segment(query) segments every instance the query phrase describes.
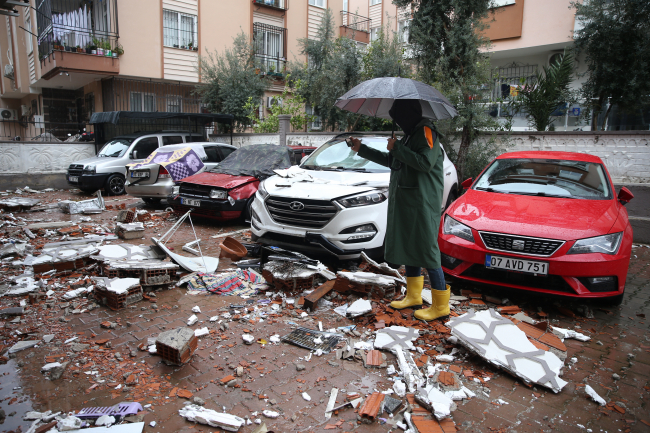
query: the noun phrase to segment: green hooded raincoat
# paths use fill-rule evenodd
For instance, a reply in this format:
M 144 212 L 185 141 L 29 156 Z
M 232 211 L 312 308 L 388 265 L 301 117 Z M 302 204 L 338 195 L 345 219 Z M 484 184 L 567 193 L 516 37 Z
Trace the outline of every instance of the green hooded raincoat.
M 388 203 L 387 227 L 385 241 L 385 259 L 390 263 L 436 269 L 441 267 L 440 254 L 437 240 L 440 221 L 444 182 L 443 164 L 444 156 L 433 124 L 425 118 L 414 128 L 413 134 L 409 138 L 397 140 L 390 152 L 379 151 L 362 144 L 358 154 L 362 157 L 389 168 L 389 153 L 392 161 Z M 427 138 L 435 135 L 435 142 L 431 146 Z

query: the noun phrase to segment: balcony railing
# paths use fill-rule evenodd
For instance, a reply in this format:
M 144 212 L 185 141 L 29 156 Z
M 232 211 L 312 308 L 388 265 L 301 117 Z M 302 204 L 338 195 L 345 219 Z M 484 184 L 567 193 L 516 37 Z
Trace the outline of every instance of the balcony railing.
M 270 75 L 281 76 L 283 75 L 286 63 L 286 29 L 262 23 L 254 23 L 254 36 L 256 68 L 265 73 Z
M 255 5 L 259 5 L 268 7 L 279 10 L 285 11 L 289 9 L 289 0 L 252 0 L 252 1 Z
M 118 27 L 117 0 L 89 0 L 82 2 L 78 0 L 42 0 L 37 3 L 37 26 L 39 54 L 41 59 L 48 56 L 55 50 L 68 51 L 107 56 L 119 55 L 121 48 L 118 43 L 119 33 Z
M 355 31 L 367 32 L 368 34 L 370 31 L 371 23 L 371 19 L 357 14 L 345 11 L 341 11 L 342 22 L 342 26 Z

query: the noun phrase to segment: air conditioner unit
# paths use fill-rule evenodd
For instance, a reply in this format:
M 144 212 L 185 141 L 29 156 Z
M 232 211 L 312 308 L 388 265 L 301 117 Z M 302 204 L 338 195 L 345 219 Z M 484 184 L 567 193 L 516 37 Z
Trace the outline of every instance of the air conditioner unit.
M 4 68 L 4 75 L 5 77 L 11 79 L 9 80 L 14 80 L 14 70 L 13 65 L 9 64 L 6 64 Z
M 27 105 L 21 105 L 21 116 L 28 116 L 30 113 L 30 107 Z
M 275 97 L 269 96 L 271 97 L 267 97 L 267 108 L 270 108 L 276 105 L 282 105 L 282 101 L 277 97 Z
M 18 118 L 17 111 L 12 109 L 0 109 L 0 120 L 17 120 Z

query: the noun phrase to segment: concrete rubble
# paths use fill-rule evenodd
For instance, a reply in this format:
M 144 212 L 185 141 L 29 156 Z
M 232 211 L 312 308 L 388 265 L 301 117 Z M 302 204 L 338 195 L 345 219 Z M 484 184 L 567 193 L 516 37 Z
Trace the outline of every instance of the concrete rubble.
M 428 323 L 413 319 L 413 309 L 393 310 L 389 301 L 400 299 L 405 282 L 403 271 L 375 261 L 363 254 L 361 260 L 338 265 L 282 249 L 254 244 L 249 231 L 201 225 L 167 211 L 146 211 L 122 198 L 107 198 L 101 213 L 87 218 L 78 204 L 92 200 L 61 200 L 67 221 L 48 221 L 60 208 L 43 194 L 38 208 L 0 211 L 0 319 L 2 336 L 0 362 L 5 363 L 31 387 L 38 380 L 45 384 L 43 394 L 60 413 L 30 412 L 22 431 L 50 427 L 58 431 L 133 432 L 146 430 L 177 431 L 193 427 L 194 422 L 224 431 L 354 431 L 362 427 L 374 431 L 496 431 L 506 426 L 472 418 L 468 413 L 499 413 L 537 402 L 575 393 L 599 411 L 621 419 L 620 427 L 633 418 L 628 400 L 612 397 L 615 387 L 624 385 L 626 373 L 646 359 L 646 342 L 624 352 L 625 368 L 607 372 L 607 386 L 580 377 L 582 371 L 594 368 L 583 359 L 582 345 L 595 348 L 615 330 L 598 326 L 594 315 L 609 314 L 597 309 L 575 319 L 567 306 L 537 305 L 475 288 L 453 287 L 450 317 Z M 110 411 L 90 420 L 79 411 L 92 399 L 115 409 L 119 402 L 141 402 L 141 408 L 124 416 Z M 243 260 L 209 260 L 219 256 L 217 240 L 227 235 L 239 238 L 249 253 Z M 18 383 L 4 387 L 14 399 L 23 395 Z M 646 393 L 645 385 L 640 378 L 636 388 Z M 182 235 L 166 236 L 174 226 Z M 626 330 L 618 330 L 615 336 L 623 340 Z M 194 257 L 176 254 L 182 249 Z M 33 408 L 45 407 L 41 400 Z

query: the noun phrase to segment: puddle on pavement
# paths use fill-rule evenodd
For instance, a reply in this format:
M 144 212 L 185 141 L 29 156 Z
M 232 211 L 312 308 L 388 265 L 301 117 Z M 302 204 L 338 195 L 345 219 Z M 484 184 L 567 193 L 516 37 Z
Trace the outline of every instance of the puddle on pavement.
M 0 409 L 5 410 L 6 418 L 0 426 L 1 431 L 8 431 L 15 430 L 20 427 L 22 431 L 26 431 L 32 422 L 22 420 L 22 415 L 27 412 L 33 409 L 32 403 L 28 396 L 22 394 L 24 391 L 17 364 L 15 359 L 11 359 L 6 364 L 0 365 L 0 394 L 3 398 L 0 401 Z M 14 411 L 15 415 L 9 416 Z

